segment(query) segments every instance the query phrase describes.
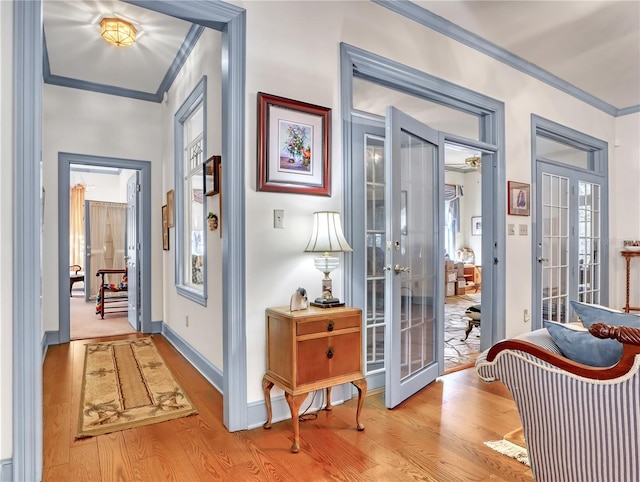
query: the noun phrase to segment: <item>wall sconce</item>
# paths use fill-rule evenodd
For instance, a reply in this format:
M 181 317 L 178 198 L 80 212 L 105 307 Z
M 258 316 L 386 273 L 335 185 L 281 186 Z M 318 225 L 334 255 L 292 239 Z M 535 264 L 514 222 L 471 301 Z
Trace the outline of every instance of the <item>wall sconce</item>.
M 322 281 L 322 296 L 310 304 L 314 306 L 325 308 L 345 305 L 339 299 L 333 296 L 332 289 L 332 281 L 328 275 L 339 266 L 339 258 L 329 254 L 333 252 L 350 252 L 352 249 L 344 237 L 340 221 L 340 213 L 323 211 L 323 212 L 314 212 L 313 227 L 312 235 L 304 252 L 316 252 L 323 253 L 321 256 L 314 259 L 315 267 L 325 275 Z

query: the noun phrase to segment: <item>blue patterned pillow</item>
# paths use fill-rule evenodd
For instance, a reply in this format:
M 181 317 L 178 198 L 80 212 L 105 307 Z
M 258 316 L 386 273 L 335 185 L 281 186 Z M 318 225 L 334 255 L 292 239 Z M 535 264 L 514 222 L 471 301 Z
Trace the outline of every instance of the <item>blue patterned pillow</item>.
M 603 367 L 612 366 L 620 360 L 623 351 L 622 344 L 615 340 L 609 339 L 605 340 L 594 337 L 587 330 L 592 324 L 600 322 L 613 326 L 623 326 L 640 327 L 640 316 L 621 312 L 604 306 L 584 303 L 576 301 L 570 301 L 584 328 L 569 324 L 550 322 L 545 322 L 545 326 L 556 343 L 564 356 L 577 362 L 592 366 Z
M 615 365 L 620 359 L 622 355 L 622 344 L 615 340 L 605 340 L 594 337 L 587 329 L 579 325 L 546 321 L 544 324 L 563 356 L 577 362 L 587 365 L 597 367 L 606 367 Z

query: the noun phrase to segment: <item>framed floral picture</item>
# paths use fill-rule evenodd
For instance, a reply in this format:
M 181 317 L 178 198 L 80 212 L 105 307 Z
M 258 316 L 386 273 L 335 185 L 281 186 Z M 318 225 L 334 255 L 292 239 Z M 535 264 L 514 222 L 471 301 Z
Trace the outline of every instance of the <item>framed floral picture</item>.
M 508 181 L 508 214 L 511 215 L 530 216 L 530 186 L 529 184 L 512 181 Z
M 258 93 L 258 146 L 257 191 L 283 192 L 330 196 L 330 109 L 264 93 Z

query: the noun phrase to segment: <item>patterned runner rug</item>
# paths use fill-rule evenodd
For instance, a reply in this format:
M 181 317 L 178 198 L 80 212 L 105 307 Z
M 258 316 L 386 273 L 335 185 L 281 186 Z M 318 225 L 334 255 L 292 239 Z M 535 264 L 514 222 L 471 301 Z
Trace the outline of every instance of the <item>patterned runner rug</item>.
M 86 348 L 77 438 L 93 436 L 160 422 L 190 415 L 197 413 L 197 411 L 173 376 L 158 352 L 150 337 L 136 339 L 97 343 L 87 343 Z

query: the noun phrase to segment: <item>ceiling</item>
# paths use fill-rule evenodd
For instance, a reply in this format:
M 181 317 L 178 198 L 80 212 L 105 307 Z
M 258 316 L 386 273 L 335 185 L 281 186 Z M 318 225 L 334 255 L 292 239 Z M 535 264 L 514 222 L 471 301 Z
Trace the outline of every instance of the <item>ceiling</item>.
M 473 34 L 474 41 L 485 47 L 497 47 L 570 84 L 571 88 L 583 91 L 615 109 L 636 108 L 640 105 L 640 1 L 579 1 L 427 1 L 415 0 L 411 6 L 424 8 Z M 43 0 L 46 53 L 49 67 L 45 69 L 45 82 L 100 91 L 102 84 L 119 88 L 118 94 L 160 102 L 167 83 L 165 79 L 170 73 L 183 43 L 195 42 L 190 23 L 122 2 L 102 0 Z M 120 16 L 133 22 L 140 33 L 134 46 L 126 48 L 112 47 L 99 37 L 99 21 L 105 16 Z M 146 98 L 138 93 L 146 93 L 152 97 Z

